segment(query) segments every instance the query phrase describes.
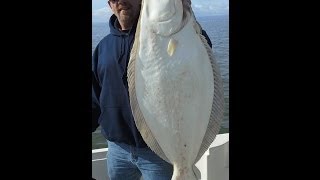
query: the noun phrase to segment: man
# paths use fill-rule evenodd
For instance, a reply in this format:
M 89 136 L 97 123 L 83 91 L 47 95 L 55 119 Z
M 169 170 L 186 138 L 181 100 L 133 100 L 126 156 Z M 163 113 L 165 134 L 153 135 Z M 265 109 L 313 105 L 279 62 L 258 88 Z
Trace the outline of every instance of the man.
M 133 44 L 135 32 L 140 11 L 141 0 L 109 0 L 108 3 L 114 14 L 111 16 L 109 21 L 110 33 L 100 41 L 95 50 L 93 55 L 92 70 L 92 118 L 93 132 L 100 125 L 103 136 L 107 139 L 108 144 L 107 165 L 108 174 L 110 180 L 138 180 L 142 175 L 145 180 L 171 180 L 173 169 L 172 165 L 163 160 L 147 147 L 135 125 L 129 102 L 129 98 L 127 78 L 127 66 L 131 49 Z M 204 34 L 207 38 L 209 45 L 212 46 L 210 40 L 203 30 Z

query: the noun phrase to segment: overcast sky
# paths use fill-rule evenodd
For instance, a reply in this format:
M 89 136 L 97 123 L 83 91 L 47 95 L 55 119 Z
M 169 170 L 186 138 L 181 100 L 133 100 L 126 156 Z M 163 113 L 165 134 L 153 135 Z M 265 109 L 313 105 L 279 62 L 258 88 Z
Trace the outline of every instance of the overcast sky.
M 192 2 L 192 7 L 194 12 L 196 16 L 200 17 L 201 16 L 225 15 L 229 15 L 229 0 L 191 0 Z M 112 14 L 112 13 L 107 3 L 107 0 L 92 0 L 92 18 L 93 22 L 108 22 L 109 18 Z

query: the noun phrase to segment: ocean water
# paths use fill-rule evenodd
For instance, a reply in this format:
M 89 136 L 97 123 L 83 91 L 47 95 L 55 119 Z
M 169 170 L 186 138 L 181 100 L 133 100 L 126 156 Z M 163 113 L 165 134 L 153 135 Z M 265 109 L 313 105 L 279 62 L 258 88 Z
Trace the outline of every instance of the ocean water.
M 222 125 L 222 132 L 228 132 L 229 126 L 229 15 L 223 15 L 219 16 L 196 17 L 198 21 L 202 27 L 207 33 L 213 45 L 213 49 L 214 55 L 217 61 L 220 68 L 224 85 L 225 107 L 224 119 Z M 99 41 L 109 33 L 109 25 L 106 23 L 92 23 L 92 54 Z M 92 136 L 92 149 L 105 147 L 105 142 L 104 138 L 100 134 L 99 128 Z

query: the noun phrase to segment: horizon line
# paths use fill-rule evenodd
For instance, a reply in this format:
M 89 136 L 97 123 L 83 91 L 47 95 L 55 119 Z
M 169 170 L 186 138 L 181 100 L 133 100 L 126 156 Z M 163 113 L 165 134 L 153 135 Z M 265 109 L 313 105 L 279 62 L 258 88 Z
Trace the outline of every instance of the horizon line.
M 196 15 L 195 17 L 197 18 L 206 17 L 221 16 L 229 16 L 229 14 L 215 14 L 211 15 Z M 96 20 L 92 19 L 92 23 L 104 23 L 108 21 L 109 21 L 109 19 L 105 20 Z

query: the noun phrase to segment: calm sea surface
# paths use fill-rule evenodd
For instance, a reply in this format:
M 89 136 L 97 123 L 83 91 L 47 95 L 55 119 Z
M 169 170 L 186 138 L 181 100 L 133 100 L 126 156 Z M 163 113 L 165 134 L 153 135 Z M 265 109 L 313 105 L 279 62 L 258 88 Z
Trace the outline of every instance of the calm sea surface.
M 229 126 L 229 16 L 209 16 L 207 17 L 199 17 L 197 18 L 202 27 L 207 33 L 213 45 L 213 51 L 219 65 L 221 71 L 224 84 L 225 108 L 225 116 L 222 124 L 223 132 L 228 132 Z M 106 23 L 93 23 L 92 28 L 92 55 L 94 50 L 94 49 L 101 39 L 109 33 L 109 25 Z M 92 149 L 101 148 L 106 146 L 104 138 L 100 134 L 99 128 L 92 136 Z

